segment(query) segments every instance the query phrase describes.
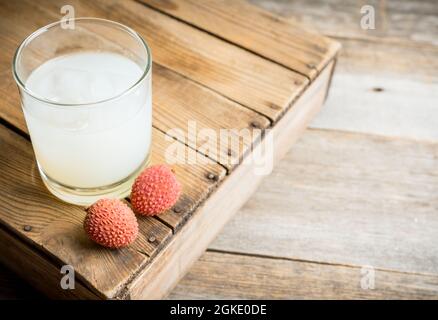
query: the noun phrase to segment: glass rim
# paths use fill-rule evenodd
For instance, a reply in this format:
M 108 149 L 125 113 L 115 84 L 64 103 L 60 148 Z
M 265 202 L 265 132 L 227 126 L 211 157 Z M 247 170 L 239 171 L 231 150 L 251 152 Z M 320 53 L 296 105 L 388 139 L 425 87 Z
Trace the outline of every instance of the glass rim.
M 90 106 L 100 104 L 114 100 L 124 96 L 137 87 L 150 73 L 152 62 L 152 58 L 151 51 L 146 41 L 133 29 L 121 23 L 106 19 L 90 17 L 80 17 L 69 19 L 75 21 L 89 21 L 99 23 L 104 23 L 118 27 L 136 38 L 142 45 L 145 49 L 147 54 L 147 62 L 142 74 L 136 82 L 120 93 L 105 99 L 90 102 L 80 103 L 65 103 L 53 101 L 37 94 L 27 88 L 24 82 L 22 81 L 17 73 L 17 62 L 23 48 L 34 39 L 50 29 L 59 26 L 62 21 L 57 21 L 49 24 L 38 29 L 25 38 L 20 44 L 15 52 L 12 63 L 13 76 L 17 84 L 22 90 L 33 98 L 46 104 L 59 107 L 72 106 Z

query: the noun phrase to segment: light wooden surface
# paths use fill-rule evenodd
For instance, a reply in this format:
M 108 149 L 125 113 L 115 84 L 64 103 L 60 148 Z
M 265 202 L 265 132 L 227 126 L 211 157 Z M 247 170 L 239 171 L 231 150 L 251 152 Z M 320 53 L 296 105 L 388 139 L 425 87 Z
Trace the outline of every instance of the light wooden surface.
M 223 226 L 246 201 L 265 177 L 257 172 L 251 164 L 241 164 L 236 169 L 220 186 L 216 192 L 196 211 L 187 227 L 173 237 L 167 247 L 160 251 L 157 261 L 146 267 L 146 272 L 130 284 L 129 290 L 131 298 L 145 297 L 156 298 L 165 297 L 169 291 L 182 276 L 181 268 L 190 261 L 196 261 Z M 293 110 L 287 113 L 265 137 L 270 135 L 273 142 L 273 165 L 278 163 L 302 133 L 310 121 L 320 109 L 327 92 L 330 77 L 334 64 L 332 61 L 293 106 Z M 253 149 L 254 154 L 261 154 L 265 144 L 258 144 Z M 203 250 L 197 250 L 200 246 Z
M 363 290 L 360 286 L 361 268 L 352 266 L 337 265 L 275 258 L 257 257 L 224 252 L 208 251 L 200 259 L 170 295 L 169 299 L 286 299 L 386 299 L 390 297 L 396 299 L 437 298 L 437 291 L 430 288 L 438 286 L 438 278 L 434 276 L 413 274 L 408 276 L 403 273 L 388 271 L 376 271 L 375 289 Z
M 305 57 L 309 53 L 318 73 L 303 74 L 298 70 L 275 62 L 274 51 L 261 54 L 250 50 L 243 38 L 230 42 L 209 33 L 139 2 L 131 1 L 87 1 L 73 0 L 69 4 L 74 5 L 76 16 L 92 16 L 116 20 L 133 28 L 146 38 L 153 52 L 154 64 L 154 106 L 152 163 L 164 163 L 166 150 L 170 143 L 178 143 L 187 152 L 201 145 L 185 139 L 187 120 L 197 120 L 198 129 L 210 128 L 217 132 L 221 129 L 273 129 L 264 135 L 259 131 L 248 139 L 244 139 L 233 149 L 206 155 L 202 149 L 196 150 L 204 161 L 193 164 L 177 164 L 172 167 L 183 186 L 182 197 L 173 209 L 160 216 L 140 219 L 140 236 L 132 246 L 121 250 L 110 250 L 98 247 L 87 239 L 82 229 L 84 209 L 59 202 L 45 190 L 38 176 L 25 123 L 19 105 L 18 95 L 10 74 L 0 87 L 2 97 L 0 134 L 1 142 L 0 164 L 2 169 L 0 199 L 0 214 L 2 245 L 1 262 L 50 296 L 94 298 L 163 298 L 201 254 L 223 225 L 247 199 L 262 177 L 253 175 L 254 164 L 237 166 L 230 163 L 233 158 L 248 157 L 252 148 L 259 148 L 261 139 L 275 136 L 275 159 L 279 159 L 295 141 L 322 105 L 331 78 L 337 45 L 331 40 L 315 35 L 310 42 L 296 39 Z M 64 4 L 56 0 L 33 1 L 24 0 L 15 2 L 0 2 L 1 26 L 0 35 L 5 44 L 0 61 L 1 73 L 8 71 L 14 51 L 22 39 L 37 28 L 60 18 L 59 9 Z M 78 287 L 78 291 L 70 292 L 59 289 L 59 267 L 65 263 L 74 266 Z M 275 16 L 265 12 L 266 31 L 272 30 L 267 21 L 276 21 Z M 183 135 L 172 134 L 167 130 L 180 126 Z M 296 29 L 296 25 L 285 22 L 278 27 Z M 269 37 L 259 38 L 262 44 L 269 45 Z M 32 268 L 20 266 L 26 261 L 32 261 Z M 251 19 L 247 19 L 245 29 L 250 29 Z M 251 16 L 251 5 L 244 10 Z M 41 54 L 54 48 L 43 48 Z M 281 46 L 294 46 L 292 41 Z M 12 254 L 22 251 L 22 256 Z
M 412 298 L 417 299 L 438 298 L 438 214 L 438 107 L 438 50 L 436 39 L 438 24 L 438 8 L 435 1 L 366 1 L 376 7 L 377 29 L 365 31 L 359 28 L 361 2 L 305 0 L 252 0 L 259 6 L 281 15 L 288 20 L 301 23 L 341 42 L 343 47 L 338 60 L 329 97 L 323 109 L 312 123 L 311 127 L 242 209 L 217 238 L 210 248 L 168 298 L 333 298 Z M 363 290 L 360 286 L 363 265 L 375 267 L 375 290 Z
M 335 38 L 343 45 L 329 96 L 323 109 L 306 133 L 231 222 L 226 226 L 206 252 L 168 297 L 172 299 L 226 298 L 275 298 L 279 299 L 340 298 L 404 298 L 419 299 L 438 298 L 437 262 L 438 226 L 438 123 L 437 93 L 438 83 L 438 51 L 436 34 L 438 29 L 438 8 L 434 0 L 416 1 L 366 1 L 376 7 L 377 30 L 360 30 L 360 2 L 310 0 L 251 0 L 254 4 L 280 15 L 285 19 Z M 365 290 L 360 287 L 363 265 L 375 267 L 375 290 Z M 27 291 L 19 280 L 11 281 L 12 275 L 7 273 L 5 286 L 9 297 L 22 297 Z M 268 206 L 272 199 L 276 199 L 275 205 Z
M 83 208 L 67 204 L 56 200 L 43 186 L 36 168 L 30 143 L 10 130 L 1 125 L 0 134 L 2 145 L 2 151 L 0 155 L 0 163 L 2 168 L 0 196 L 1 223 L 14 230 L 38 247 L 68 264 L 74 265 L 77 274 L 92 287 L 107 296 L 113 296 L 120 290 L 119 285 L 128 280 L 137 269 L 151 257 L 172 234 L 172 229 L 155 218 L 148 217 L 139 219 L 140 236 L 133 246 L 117 251 L 104 249 L 92 244 L 86 237 L 82 229 L 82 222 L 85 215 Z M 225 169 L 218 165 L 211 162 L 206 165 L 191 166 L 185 165 L 173 166 L 177 176 L 183 185 L 183 194 L 180 201 L 184 203 L 186 212 L 191 211 L 204 200 L 216 182 L 209 181 L 206 177 L 211 172 L 217 175 L 219 180 L 225 175 Z M 154 129 L 154 150 L 151 163 L 163 163 L 166 143 L 162 133 Z M 152 235 L 157 239 L 151 244 L 147 239 Z M 33 226 L 30 232 L 23 229 L 25 225 Z M 166 221 L 166 214 L 160 218 Z
M 172 16 L 176 17 L 227 40 L 233 43 L 237 43 L 254 52 L 289 68 L 297 71 L 309 79 L 313 79 L 330 61 L 329 57 L 336 53 L 339 49 L 339 44 L 305 31 L 299 26 L 282 20 L 277 16 L 268 15 L 266 11 L 254 8 L 245 1 L 224 0 L 218 1 L 212 0 L 196 1 L 192 0 L 176 1 L 141 0 L 141 2 Z
M 434 141 L 438 141 L 438 37 L 438 7 L 435 0 L 410 1 L 398 0 L 380 1 L 374 0 L 366 2 L 334 0 L 328 2 L 323 0 L 252 0 L 251 2 L 282 16 L 289 21 L 303 23 L 307 29 L 319 32 L 340 41 L 343 47 L 338 62 L 337 71 L 334 75 L 332 90 L 323 110 L 313 122 L 312 127 L 319 128 L 341 130 Z M 375 9 L 376 30 L 364 30 L 360 28 L 360 8 L 366 4 L 372 5 Z M 373 91 L 380 87 L 383 91 Z

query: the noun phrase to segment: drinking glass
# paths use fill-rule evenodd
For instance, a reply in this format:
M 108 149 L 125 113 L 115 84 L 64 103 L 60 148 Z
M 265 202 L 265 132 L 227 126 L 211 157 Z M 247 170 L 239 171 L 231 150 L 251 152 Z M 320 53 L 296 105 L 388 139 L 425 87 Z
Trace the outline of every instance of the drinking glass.
M 80 205 L 88 205 L 103 197 L 123 197 L 129 194 L 133 181 L 140 171 L 149 163 L 150 155 L 152 124 L 152 95 L 151 80 L 152 58 L 148 45 L 134 30 L 119 23 L 95 18 L 75 18 L 67 29 L 61 22 L 55 22 L 36 31 L 23 41 L 16 51 L 13 61 L 13 74 L 20 93 L 21 104 L 42 180 L 50 192 L 64 201 Z

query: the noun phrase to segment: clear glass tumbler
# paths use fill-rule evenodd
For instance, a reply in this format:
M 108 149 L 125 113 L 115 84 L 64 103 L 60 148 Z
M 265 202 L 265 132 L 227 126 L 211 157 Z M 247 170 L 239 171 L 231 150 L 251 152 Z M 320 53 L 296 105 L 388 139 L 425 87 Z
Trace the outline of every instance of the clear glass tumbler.
M 152 125 L 152 96 L 151 79 L 152 57 L 147 44 L 134 30 L 115 22 L 93 18 L 78 18 L 74 20 L 74 29 L 64 28 L 61 22 L 56 22 L 38 30 L 25 39 L 16 51 L 13 62 L 13 73 L 20 92 L 22 107 L 42 179 L 49 190 L 57 197 L 67 202 L 86 206 L 103 197 L 123 197 L 127 195 L 137 174 L 149 163 Z

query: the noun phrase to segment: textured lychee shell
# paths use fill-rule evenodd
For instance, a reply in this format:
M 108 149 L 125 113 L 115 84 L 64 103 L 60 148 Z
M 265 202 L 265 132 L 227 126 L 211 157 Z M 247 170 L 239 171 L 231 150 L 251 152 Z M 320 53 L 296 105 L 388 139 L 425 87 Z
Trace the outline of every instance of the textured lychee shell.
M 178 199 L 181 193 L 181 185 L 177 180 L 171 169 L 165 165 L 155 165 L 144 170 L 136 179 L 133 185 L 131 195 L 131 203 L 133 208 L 136 213 L 149 216 L 156 215 L 165 211 L 172 207 Z
M 126 246 L 133 242 L 136 238 L 138 234 L 138 225 L 134 212 L 124 203 L 117 199 L 100 199 L 87 209 L 87 214 L 84 221 L 84 229 L 91 240 L 103 246 L 110 248 L 118 248 Z

